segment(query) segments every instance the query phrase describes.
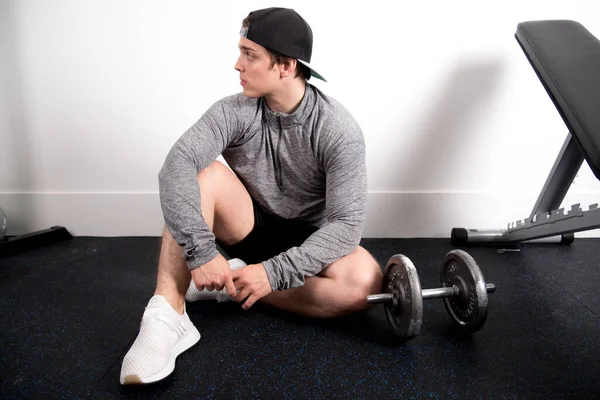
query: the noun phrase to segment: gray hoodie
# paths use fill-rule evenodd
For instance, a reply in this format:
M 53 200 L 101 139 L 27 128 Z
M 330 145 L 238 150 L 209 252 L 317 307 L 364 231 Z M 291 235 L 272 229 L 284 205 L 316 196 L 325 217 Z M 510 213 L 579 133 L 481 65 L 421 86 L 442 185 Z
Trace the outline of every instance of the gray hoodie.
M 283 290 L 303 285 L 305 276 L 316 275 L 328 265 L 353 251 L 360 241 L 365 214 L 367 195 L 367 179 L 365 159 L 365 144 L 362 132 L 356 121 L 339 102 L 307 83 L 305 94 L 299 106 L 292 114 L 271 112 L 264 98 L 248 98 L 241 93 L 223 98 L 212 105 L 200 119 L 178 139 L 168 154 L 159 175 L 160 200 L 166 225 L 171 234 L 184 251 L 183 256 L 190 270 L 203 265 L 217 256 L 215 238 L 202 217 L 200 205 L 200 194 L 197 175 L 221 154 L 252 196 L 266 211 L 286 219 L 301 219 L 320 228 L 302 244 L 263 262 L 273 290 Z

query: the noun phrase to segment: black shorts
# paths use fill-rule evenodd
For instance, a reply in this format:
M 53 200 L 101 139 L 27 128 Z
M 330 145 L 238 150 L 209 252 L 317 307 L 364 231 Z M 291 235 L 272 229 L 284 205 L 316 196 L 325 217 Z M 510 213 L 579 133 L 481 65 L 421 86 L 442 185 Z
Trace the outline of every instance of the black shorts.
M 318 228 L 305 222 L 296 220 L 287 220 L 276 216 L 269 213 L 263 209 L 253 200 L 254 218 L 254 225 L 253 229 L 246 238 L 234 245 L 228 246 L 216 240 L 218 245 L 229 258 L 239 258 L 248 264 L 255 264 L 263 262 L 293 247 L 301 245 L 308 237 L 318 230 Z

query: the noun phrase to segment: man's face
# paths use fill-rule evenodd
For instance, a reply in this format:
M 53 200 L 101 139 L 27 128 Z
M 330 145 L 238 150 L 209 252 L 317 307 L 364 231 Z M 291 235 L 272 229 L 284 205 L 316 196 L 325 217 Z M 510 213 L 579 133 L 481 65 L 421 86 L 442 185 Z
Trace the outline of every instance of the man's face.
M 244 37 L 241 37 L 238 45 L 240 54 L 234 68 L 239 72 L 241 84 L 243 88 L 243 94 L 249 97 L 260 97 L 268 94 L 274 91 L 277 87 L 279 83 L 280 73 L 277 64 L 270 70 L 271 60 L 270 56 L 265 48 L 251 41 Z

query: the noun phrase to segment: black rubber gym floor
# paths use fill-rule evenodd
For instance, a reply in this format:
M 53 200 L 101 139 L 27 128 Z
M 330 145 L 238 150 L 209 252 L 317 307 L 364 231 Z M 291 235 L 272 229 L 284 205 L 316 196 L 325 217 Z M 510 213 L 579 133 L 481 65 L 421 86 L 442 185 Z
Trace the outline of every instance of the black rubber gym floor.
M 179 357 L 174 373 L 162 382 L 145 387 L 122 388 L 118 381 L 122 358 L 136 336 L 144 307 L 153 293 L 160 238 L 101 238 L 79 237 L 63 243 L 0 259 L 0 399 L 68 398 L 163 398 L 170 399 L 193 398 L 326 398 L 502 398 L 571 399 L 597 398 L 600 388 L 600 304 L 598 254 L 600 239 L 576 239 L 573 245 L 525 244 L 520 252 L 499 254 L 494 247 L 464 247 L 477 261 L 488 282 L 494 282 L 499 289 L 490 296 L 488 320 L 481 331 L 472 335 L 461 334 L 452 324 L 441 299 L 425 301 L 424 320 L 420 335 L 408 343 L 398 343 L 390 332 L 381 304 L 367 312 L 330 320 L 303 318 L 261 305 L 244 312 L 237 303 L 200 302 L 188 305 L 188 313 L 202 334 L 200 343 Z M 410 257 L 417 268 L 423 289 L 438 286 L 440 264 L 446 252 L 453 248 L 448 239 L 364 239 L 363 244 L 383 265 L 392 254 L 402 253 Z

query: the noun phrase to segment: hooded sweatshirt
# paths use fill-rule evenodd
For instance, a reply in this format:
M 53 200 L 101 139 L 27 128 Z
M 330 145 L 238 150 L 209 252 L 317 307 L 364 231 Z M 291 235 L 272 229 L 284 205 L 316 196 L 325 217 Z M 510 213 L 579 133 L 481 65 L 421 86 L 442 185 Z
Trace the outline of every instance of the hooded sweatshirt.
M 291 114 L 272 112 L 264 98 L 248 98 L 241 93 L 223 98 L 215 103 L 178 139 L 169 152 L 159 173 L 159 188 L 161 205 L 167 229 L 183 250 L 183 256 L 190 270 L 201 266 L 218 256 L 214 235 L 209 229 L 201 214 L 198 174 L 221 155 L 257 203 L 267 211 L 282 218 L 306 221 L 320 228 L 300 245 L 263 262 L 272 290 L 284 290 L 303 285 L 305 277 L 316 275 L 330 264 L 353 251 L 360 241 L 366 211 L 367 181 L 364 138 L 360 128 L 350 113 L 338 102 L 307 82 L 305 93 L 298 108 Z

